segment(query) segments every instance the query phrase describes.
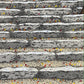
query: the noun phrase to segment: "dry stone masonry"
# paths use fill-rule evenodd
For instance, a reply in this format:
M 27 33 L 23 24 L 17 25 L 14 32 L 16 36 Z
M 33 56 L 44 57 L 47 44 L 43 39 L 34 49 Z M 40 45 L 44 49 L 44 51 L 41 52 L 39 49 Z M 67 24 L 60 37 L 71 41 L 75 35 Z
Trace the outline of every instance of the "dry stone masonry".
M 25 62 L 29 62 L 43 61 L 61 61 L 59 62 L 66 61 L 70 61 L 68 62 L 75 61 L 84 61 L 83 56 L 84 52 L 82 51 L 69 51 L 67 50 L 71 48 L 74 49 L 83 49 L 84 45 L 83 42 L 84 34 L 83 29 L 84 31 L 84 20 L 83 18 L 84 14 L 80 14 L 83 9 L 83 0 L 51 0 L 53 1 L 47 0 L 4 0 L 0 0 L 0 63 L 4 64 L 3 63 Z M 46 66 L 42 67 L 43 68 L 35 67 L 7 67 L 0 67 L 0 80 L 7 80 L 26 79 L 38 78 L 45 79 L 50 79 L 54 78 L 61 79 L 69 80 L 80 79 L 84 79 L 83 75 L 84 71 L 83 69 L 84 67 L 78 66 L 74 66 L 76 67 L 69 65 L 71 66 L 52 67 L 46 68 Z M 57 48 L 64 48 L 68 51 L 58 51 Z M 50 49 L 54 49 L 54 51 L 45 51 L 46 47 L 47 48 Z M 25 52 L 26 47 L 27 49 L 32 48 L 32 50 L 32 51 L 27 51 Z M 17 51 L 17 49 L 24 49 L 21 52 Z M 2 52 L 1 51 L 3 51 L 3 49 L 7 50 L 11 50 L 10 51 Z M 43 49 L 44 51 L 38 51 L 38 49 Z M 35 51 L 33 51 L 35 49 L 37 50 Z M 12 51 L 13 49 L 14 51 L 14 52 Z

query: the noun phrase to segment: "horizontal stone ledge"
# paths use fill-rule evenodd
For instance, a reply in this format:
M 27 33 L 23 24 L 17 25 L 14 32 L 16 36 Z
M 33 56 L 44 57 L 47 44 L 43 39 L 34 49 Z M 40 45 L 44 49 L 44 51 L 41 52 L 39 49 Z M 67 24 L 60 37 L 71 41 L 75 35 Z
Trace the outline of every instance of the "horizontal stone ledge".
M 61 7 L 61 3 L 57 1 L 37 1 L 39 2 L 35 1 L 36 2 L 32 1 L 26 1 L 28 2 L 24 1 L 26 2 L 20 1 L 13 1 L 15 2 L 7 1 L 0 1 L 0 8 L 12 8 L 13 10 L 13 8 L 17 9 L 28 8 L 38 8 L 36 7 L 41 8 L 45 7 L 43 8 L 52 7 L 52 8 L 55 7 L 53 8 L 57 7 Z
M 25 60 L 25 62 L 36 61 L 40 60 L 41 61 L 48 61 L 46 60 L 52 61 L 56 60 L 65 61 L 72 61 L 70 60 L 78 61 L 79 60 L 83 61 L 83 55 L 84 53 L 82 52 L 45 52 L 47 51 L 41 52 L 36 51 L 32 52 L 16 52 L 18 53 L 10 52 L 1 52 L 0 55 L 0 63 L 7 63 L 12 62 L 12 63 L 16 61 L 20 62 L 24 62 Z
M 63 30 L 68 31 L 74 29 L 83 29 L 83 27 L 84 23 L 82 22 L 68 23 L 63 23 L 59 22 L 57 23 L 41 23 L 43 24 L 39 23 L 29 23 L 19 24 L 21 30 L 25 29 L 28 30 L 39 30 L 37 29 L 44 30 L 44 29 L 47 30 L 61 30 L 62 31 Z
M 77 67 L 65 66 L 67 67 L 63 67 L 51 68 L 44 68 L 39 71 L 38 76 L 40 78 L 47 78 L 45 79 L 50 78 L 48 79 L 53 78 L 65 79 L 69 80 L 78 79 L 83 79 L 83 74 L 84 72 L 83 67 Z
M 5 31 L 14 30 L 16 26 L 16 24 L 8 23 L 0 23 L 0 31 Z
M 10 37 L 10 33 L 7 31 L 0 31 L 0 38 L 9 38 Z
M 13 21 L 13 16 L 0 16 L 0 23 L 12 23 Z
M 11 48 L 15 49 L 20 47 L 23 48 L 28 46 L 28 41 L 24 39 L 7 39 L 5 40 L 0 40 L 0 49 L 7 49 Z
M 62 1 L 60 2 L 62 7 L 66 7 L 71 8 L 77 7 L 77 3 L 78 1 L 73 0 L 75 1 L 71 0 L 68 0 L 70 1 Z
M 0 71 L 0 80 L 4 80 L 13 79 L 22 79 L 25 78 L 23 79 L 27 78 L 25 79 L 30 78 L 34 78 L 38 72 L 39 71 L 35 68 L 31 68 L 23 67 L 15 68 L 7 67 L 5 68 L 1 68 Z
M 84 53 L 82 52 L 58 52 L 60 53 L 55 53 L 56 59 L 56 60 L 65 61 L 69 61 L 73 60 L 76 61 L 80 60 L 83 61 L 83 55 Z
M 79 1 L 72 1 L 74 0 L 70 1 L 71 0 L 67 1 L 57 1 L 53 0 L 55 1 L 0 1 L 0 8 L 20 8 L 18 9 L 25 8 L 47 8 L 52 7 L 50 8 L 64 7 L 74 7 L 78 5 L 76 4 L 81 4 L 77 2 Z
M 51 52 L 19 52 L 21 53 L 17 53 L 17 57 L 21 58 L 19 59 L 20 63 L 22 61 L 27 61 L 25 62 L 31 61 L 35 61 L 39 60 L 42 61 L 51 60 L 55 60 L 56 58 L 55 57 L 55 53 Z
M 78 14 L 76 15 L 64 15 L 63 17 L 63 21 L 66 22 L 83 22 L 84 21 L 83 18 L 83 14 Z
M 51 23 L 54 22 L 60 22 L 61 20 L 60 16 L 50 15 L 42 15 L 38 16 L 0 16 L 0 23 L 7 23 L 5 22 L 10 23 L 28 23 L 26 22 L 31 23 L 42 23 L 49 22 L 51 19 Z
M 35 37 L 40 38 L 44 37 L 42 38 L 62 38 L 60 37 L 66 38 L 79 37 L 83 37 L 84 32 L 82 31 L 66 31 L 64 32 L 58 31 L 44 30 L 37 30 L 35 31 L 15 31 L 11 32 L 11 37 L 14 38 L 34 38 Z
M 14 61 L 19 60 L 17 59 L 19 58 L 15 59 L 16 57 L 16 53 L 10 52 L 1 52 L 0 55 L 0 63 L 9 63 L 10 61 Z
M 33 23 L 41 23 L 50 22 L 48 21 L 52 20 L 51 23 L 57 21 L 55 22 L 60 22 L 61 20 L 60 16 L 50 15 L 41 15 L 39 16 L 22 16 L 18 17 L 20 16 L 15 16 L 16 19 L 17 17 L 17 22 L 24 23 L 28 23 L 26 22 Z
M 30 15 L 61 15 L 66 14 L 64 15 L 68 14 L 71 14 L 72 12 L 73 11 L 69 8 L 38 8 L 34 9 L 25 9 L 25 14 Z
M 67 67 L 63 67 L 51 68 L 44 68 L 39 70 L 35 68 L 22 67 L 14 68 L 9 67 L 3 68 L 0 69 L 0 78 L 1 80 L 16 79 L 24 79 L 22 78 L 27 79 L 30 78 L 28 79 L 35 78 L 41 78 L 50 79 L 54 78 L 63 79 L 71 80 L 76 79 L 83 79 L 83 74 L 84 70 L 83 69 L 84 67 L 79 67 L 65 66 Z
M 83 47 L 83 40 L 79 39 L 81 40 L 74 40 L 70 39 L 72 40 L 68 39 L 70 40 L 35 40 L 31 41 L 31 47 L 36 48 L 57 48 L 55 47 L 62 48 L 78 48 Z
M 57 53 L 51 52 L 19 52 L 21 53 L 17 53 L 17 57 L 21 58 L 18 60 L 21 61 L 37 61 L 38 60 L 42 61 L 51 60 L 49 61 L 54 60 L 68 61 L 74 60 L 75 61 L 82 60 L 83 62 L 83 52 L 61 52 Z
M 20 10 L 18 9 L 12 9 L 0 8 L 0 14 L 4 16 L 7 15 L 16 15 L 20 13 Z

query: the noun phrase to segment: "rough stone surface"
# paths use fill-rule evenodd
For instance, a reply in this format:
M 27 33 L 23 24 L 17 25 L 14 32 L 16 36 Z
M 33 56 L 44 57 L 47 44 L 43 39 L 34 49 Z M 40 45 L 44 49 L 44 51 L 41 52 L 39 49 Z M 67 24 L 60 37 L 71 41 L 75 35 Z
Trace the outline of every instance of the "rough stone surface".
M 9 38 L 10 37 L 10 33 L 6 31 L 0 31 L 0 38 Z
M 64 15 L 68 14 L 71 14 L 72 12 L 73 11 L 69 8 L 38 8 L 34 9 L 25 9 L 25 13 L 28 15 L 61 15 L 66 14 Z
M 36 23 L 29 23 L 19 24 L 21 30 L 22 28 L 22 31 L 25 27 L 26 30 L 39 30 L 37 29 L 44 30 L 59 30 L 68 31 L 74 29 L 83 29 L 84 22 L 83 24 L 83 22 L 69 23 L 64 23 L 58 22 L 60 23 L 42 23 L 44 24 Z
M 63 17 L 63 21 L 66 22 L 83 22 L 83 14 L 77 14 L 75 15 L 64 15 Z
M 5 40 L 0 40 L 0 49 L 7 49 L 14 48 L 15 49 L 20 47 L 23 48 L 28 46 L 28 41 L 27 40 L 23 40 L 19 39 L 21 40 L 11 39 L 7 39 Z
M 53 48 L 57 47 L 58 48 L 63 48 L 61 47 L 66 48 L 64 47 L 69 48 L 78 48 L 83 47 L 83 40 L 34 40 L 32 41 L 31 42 L 31 47 L 36 48 Z
M 44 68 L 39 71 L 38 76 L 40 78 L 54 78 L 65 79 L 69 80 L 76 79 L 82 79 L 83 77 L 83 67 L 76 67 L 66 66 L 68 67 L 64 67 L 50 68 Z
M 16 56 L 16 53 L 8 52 L 2 52 L 4 53 L 0 53 L 0 63 L 6 63 L 12 61 L 13 61 Z
M 52 53 L 49 52 L 25 52 L 27 53 L 23 52 L 19 52 L 21 53 L 17 53 L 17 57 L 18 55 L 20 57 L 19 61 L 33 61 L 42 60 L 40 61 L 44 60 L 42 61 L 51 60 L 55 60 L 55 53 L 50 52 Z
M 6 23 L 0 23 L 0 31 L 4 30 L 8 31 L 12 29 L 15 29 L 16 24 Z
M 0 79 L 4 80 L 7 79 L 22 79 L 25 78 L 23 79 L 28 78 L 34 78 L 35 76 L 38 72 L 39 71 L 35 68 L 29 68 L 25 67 L 15 68 L 6 67 L 8 68 L 1 68 L 0 71 Z
M 39 16 L 15 16 L 15 17 L 17 21 L 17 22 L 22 23 L 28 23 L 26 22 L 31 23 L 29 22 L 34 23 L 42 23 L 49 22 L 49 20 L 54 19 L 50 22 L 52 23 L 53 22 L 55 22 L 55 19 L 58 23 L 60 19 L 61 22 L 60 16 L 50 15 L 42 15 L 44 16 L 41 15 Z
M 18 9 L 12 9 L 0 8 L 0 14 L 4 16 L 7 15 L 14 15 L 12 16 L 19 14 L 20 12 L 20 10 Z
M 68 61 L 75 60 L 73 61 L 82 60 L 83 62 L 83 52 L 58 52 L 60 53 L 56 53 L 56 60 L 61 60 L 59 61 L 65 60 L 63 61 Z
M 64 32 L 64 31 L 59 32 L 61 31 L 57 31 L 43 30 L 38 30 L 36 31 L 15 31 L 11 33 L 13 38 L 34 38 L 35 37 L 40 38 L 44 37 L 42 38 L 62 38 L 60 37 L 64 38 L 62 37 L 66 38 L 79 37 L 83 37 L 84 32 L 82 31 L 68 31 Z

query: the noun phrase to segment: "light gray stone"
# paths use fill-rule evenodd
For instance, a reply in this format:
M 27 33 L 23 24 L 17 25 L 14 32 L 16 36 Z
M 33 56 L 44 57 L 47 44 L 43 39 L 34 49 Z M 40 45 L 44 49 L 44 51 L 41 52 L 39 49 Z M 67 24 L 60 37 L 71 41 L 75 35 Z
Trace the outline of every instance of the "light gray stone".
M 51 68 L 44 68 L 39 71 L 38 76 L 40 78 L 46 78 L 44 79 L 50 78 L 54 78 L 65 79 L 69 80 L 78 79 L 83 79 L 83 71 L 84 73 L 83 67 L 77 67 L 65 66 L 67 67 L 63 67 Z
M 28 15 L 61 15 L 66 14 L 64 15 L 68 14 L 71 14 L 72 10 L 69 8 L 37 8 L 35 9 L 25 9 L 25 13 Z
M 4 30 L 8 31 L 12 29 L 14 30 L 16 25 L 17 24 L 5 23 L 0 23 L 0 31 Z
M 13 79 L 22 79 L 25 78 L 23 79 L 27 78 L 25 79 L 30 78 L 34 78 L 35 76 L 38 72 L 39 71 L 35 68 L 33 68 L 21 67 L 15 68 L 8 67 L 4 68 L 1 68 L 0 71 L 0 79 L 4 80 Z
M 66 32 L 62 31 L 58 31 L 44 30 L 38 30 L 34 31 L 16 31 L 12 32 L 12 37 L 15 38 L 34 38 L 35 37 L 40 38 L 44 37 L 42 38 L 59 38 L 63 37 L 66 38 L 79 37 L 83 37 L 84 32 L 82 31 L 64 31 Z
M 39 60 L 43 61 L 50 60 L 55 60 L 56 58 L 55 57 L 55 53 L 51 52 L 52 53 L 48 52 L 19 52 L 21 53 L 16 53 L 18 54 L 16 55 L 20 57 L 19 61 L 35 61 Z
M 77 14 L 75 15 L 64 15 L 63 17 L 63 21 L 66 22 L 83 22 L 83 14 Z
M 20 13 L 20 10 L 18 9 L 12 9 L 0 8 L 0 14 L 4 16 L 7 15 L 16 15 Z
M 18 40 L 14 39 L 7 39 L 5 40 L 0 40 L 0 49 L 7 49 L 11 48 L 15 49 L 20 47 L 23 48 L 28 46 L 28 41 L 27 40 L 23 40 L 19 39 Z
M 69 48 L 78 48 L 83 47 L 83 40 L 76 40 L 72 39 L 74 40 L 35 40 L 31 41 L 31 47 L 36 48 L 57 48 L 55 47 L 60 48 L 66 48 L 64 47 Z
M 0 53 L 0 63 L 6 63 L 14 60 L 16 56 L 16 53 L 10 52 L 2 52 L 4 53 Z
M 0 38 L 9 38 L 10 37 L 10 33 L 7 31 L 0 31 Z
M 36 23 L 29 23 L 19 24 L 21 30 L 25 29 L 28 30 L 60 30 L 67 31 L 75 29 L 79 30 L 77 29 L 83 29 L 83 27 L 84 23 L 82 22 L 66 23 L 63 23 L 59 22 L 57 23 L 42 23 L 44 24 Z
M 22 23 L 45 23 L 45 22 L 49 23 L 50 20 L 51 22 L 51 23 L 55 22 L 56 19 L 58 23 L 60 19 L 61 22 L 61 20 L 60 16 L 50 15 L 41 15 L 39 16 L 17 16 L 13 17 L 15 18 L 17 22 Z M 52 18 L 54 20 L 51 21 Z

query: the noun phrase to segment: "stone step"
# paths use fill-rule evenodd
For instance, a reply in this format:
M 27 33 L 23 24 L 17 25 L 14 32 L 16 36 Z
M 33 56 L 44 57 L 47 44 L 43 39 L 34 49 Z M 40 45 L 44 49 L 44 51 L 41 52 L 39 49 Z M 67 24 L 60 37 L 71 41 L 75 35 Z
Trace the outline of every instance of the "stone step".
M 0 38 L 9 38 L 10 37 L 10 33 L 7 31 L 0 31 Z
M 64 15 L 63 18 L 64 22 L 83 22 L 84 21 L 83 18 L 83 14 L 78 14 L 74 15 Z
M 46 78 L 44 79 L 48 78 L 51 79 L 49 78 L 54 78 L 65 79 L 69 80 L 76 79 L 83 79 L 83 67 L 76 67 L 66 66 L 68 67 L 64 67 L 50 68 L 44 68 L 39 71 L 38 76 L 40 78 Z
M 60 16 L 52 15 L 46 15 L 32 16 L 0 16 L 0 23 L 46 23 L 44 22 L 49 23 L 61 22 L 63 19 L 63 22 L 67 22 L 65 23 L 72 22 L 70 23 L 75 22 L 83 22 L 83 14 L 79 14 L 75 15 L 64 15 L 62 19 Z
M 30 78 L 45 78 L 46 80 L 46 78 L 50 79 L 54 78 L 65 79 L 69 80 L 76 79 L 83 79 L 83 71 L 84 73 L 83 67 L 76 67 L 66 66 L 68 67 L 64 67 L 50 68 L 44 68 L 39 70 L 35 68 L 21 67 L 23 68 L 17 67 L 19 68 L 9 68 L 11 67 L 1 68 L 0 71 L 0 75 L 1 73 L 0 79 L 4 80 L 13 79 L 20 79 L 27 78 L 25 79 Z
M 19 24 L 20 29 L 22 30 L 26 29 L 24 30 L 56 30 L 67 31 L 75 29 L 77 29 L 75 30 L 82 29 L 80 30 L 84 29 L 83 27 L 84 23 L 82 22 L 66 23 L 62 23 L 61 22 L 57 23 L 29 23 Z M 17 30 L 19 29 L 18 27 Z
M 0 80 L 4 80 L 8 79 L 6 80 L 11 79 L 17 79 L 30 78 L 34 78 L 35 76 L 38 72 L 39 71 L 35 68 L 26 68 L 28 67 L 19 68 L 21 67 L 17 68 L 5 67 L 7 68 L 1 68 L 0 71 Z
M 65 15 L 63 14 L 67 15 L 65 14 L 71 14 L 72 12 L 71 8 L 37 8 L 35 9 L 25 9 L 25 14 L 30 15 Z
M 9 15 L 13 16 L 19 14 L 20 12 L 20 10 L 18 9 L 12 9 L 0 8 L 0 13 L 2 16 Z
M 0 8 L 11 8 L 16 9 L 19 8 L 20 9 L 29 8 L 27 9 L 32 8 L 49 8 L 49 7 L 53 8 L 57 7 L 61 7 L 61 3 L 57 1 L 37 1 L 39 2 L 29 1 L 26 2 L 22 1 L 13 1 L 15 2 L 7 1 L 0 1 Z
M 71 39 L 67 40 L 63 39 L 65 40 L 35 40 L 31 41 L 31 47 L 34 48 L 57 48 L 55 47 L 60 48 L 78 48 L 83 47 L 83 40 L 79 39 L 81 40 L 75 40 L 73 39 L 69 40 Z
M 7 49 L 14 48 L 15 49 L 21 47 L 23 48 L 28 46 L 28 41 L 24 39 L 8 39 L 2 40 L 1 38 L 0 43 L 0 49 Z
M 0 23 L 0 31 L 12 31 L 17 29 L 17 30 L 21 29 L 19 30 L 27 30 L 25 31 L 30 30 L 57 30 L 66 31 L 70 31 L 74 29 L 75 30 L 83 30 L 84 28 L 83 27 L 84 23 L 82 22 L 68 23 L 63 23 L 59 22 L 57 23 L 25 23 L 17 25 L 18 24 L 6 23 Z
M 36 61 L 40 60 L 41 61 L 45 61 L 49 60 L 50 61 L 55 60 L 59 61 L 57 60 L 62 61 L 72 61 L 70 60 L 79 61 L 79 60 L 83 61 L 83 52 L 55 52 L 57 53 L 53 52 L 44 52 L 46 51 L 42 52 L 40 52 L 36 51 L 38 52 L 34 52 L 30 51 L 32 52 L 19 52 L 15 53 L 11 52 L 4 52 L 2 53 L 1 51 L 0 56 L 0 63 L 17 62 L 15 61 L 19 62 L 23 62 L 26 61 L 24 62 Z
M 55 22 L 60 22 L 61 20 L 60 16 L 50 15 L 42 15 L 40 16 L 0 16 L 0 23 L 28 23 L 26 22 L 31 23 L 45 23 L 45 22 L 49 23 L 50 20 L 52 22 L 50 23 Z
M 22 10 L 16 9 L 10 9 L 4 8 L 0 8 L 0 13 L 2 16 L 9 15 L 13 16 L 16 15 L 22 15 L 20 14 L 25 15 L 65 15 L 63 14 L 67 15 L 65 14 L 71 14 L 72 12 L 71 8 L 42 8 L 28 9 L 24 9 L 24 14 Z
M 50 1 L 46 0 L 48 1 L 0 1 L 0 8 L 17 8 L 15 9 L 20 8 L 18 9 L 24 8 L 22 9 L 27 8 L 51 8 L 49 7 L 54 8 L 61 7 L 65 8 L 66 7 L 72 7 L 70 8 L 80 6 L 82 5 L 79 5 L 83 3 L 83 1 L 71 0 L 65 1 L 61 1 L 57 0 L 59 1 L 52 0 L 54 1 Z
M 25 52 L 19 52 L 21 53 L 17 53 L 17 57 L 18 55 L 20 57 L 19 61 L 34 61 L 39 60 L 43 61 L 50 60 L 55 60 L 68 61 L 72 60 L 76 61 L 79 60 L 83 60 L 83 52 L 61 52 L 57 53 L 51 52 L 29 52 L 23 53 Z
M 0 23 L 0 31 L 10 31 L 11 29 L 11 31 L 15 29 L 16 25 L 17 24 L 7 23 Z
M 37 38 L 66 38 L 79 37 L 77 38 L 83 37 L 84 33 L 83 31 L 64 31 L 66 32 L 62 31 L 58 31 L 44 30 L 37 30 L 35 31 L 15 31 L 11 32 L 11 37 L 14 38 L 32 38 L 36 37 Z

